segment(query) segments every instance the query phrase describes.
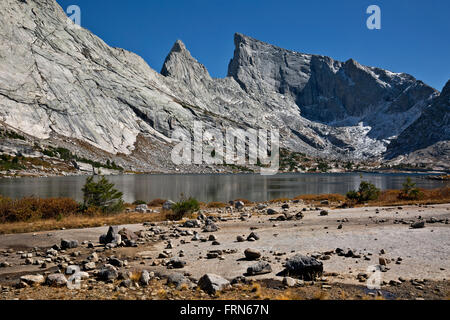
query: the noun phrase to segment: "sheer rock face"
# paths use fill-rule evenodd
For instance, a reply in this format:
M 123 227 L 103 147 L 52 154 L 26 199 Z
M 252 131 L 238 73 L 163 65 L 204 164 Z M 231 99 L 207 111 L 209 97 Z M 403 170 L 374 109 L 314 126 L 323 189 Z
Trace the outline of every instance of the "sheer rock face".
M 161 76 L 149 68 L 141 58 L 127 51 L 110 47 L 88 31 L 73 24 L 54 0 L 42 0 L 22 2 L 15 0 L 5 0 L 1 2 L 0 22 L 2 26 L 0 33 L 0 84 L 0 117 L 5 123 L 26 133 L 41 139 L 49 138 L 54 133 L 64 136 L 79 139 L 111 153 L 121 153 L 128 154 L 133 150 L 137 135 L 141 133 L 162 138 L 169 133 L 168 119 L 171 113 L 178 113 L 181 118 L 189 115 L 170 95 L 163 92 L 165 88 L 161 83 L 156 84 Z
M 449 150 L 450 144 L 450 81 L 448 81 L 439 96 L 434 99 L 432 104 L 424 110 L 421 116 L 396 139 L 389 147 L 386 156 L 389 158 L 427 148 L 431 146 L 439 147 L 433 152 L 441 152 L 441 154 L 437 154 L 436 157 L 442 159 L 444 156 L 450 159 L 450 154 Z
M 154 157 L 152 164 L 161 167 L 168 166 L 172 132 L 179 127 L 191 132 L 194 120 L 201 120 L 206 126 L 224 130 L 229 127 L 245 129 L 250 128 L 279 128 L 282 146 L 312 155 L 358 159 L 382 156 L 390 142 L 407 134 L 406 128 L 424 119 L 440 93 L 411 76 L 363 66 L 353 60 L 339 62 L 327 57 L 298 53 L 276 47 L 240 34 L 235 35 L 236 50 L 229 66 L 228 76 L 223 79 L 213 79 L 204 66 L 194 59 L 181 41 L 176 42 L 166 60 L 160 74 L 151 69 L 139 56 L 122 49 L 112 48 L 88 31 L 73 24 L 54 0 L 38 0 L 32 1 L 2 0 L 0 7 L 0 122 L 39 139 L 59 139 L 67 145 L 75 140 L 111 154 L 122 154 L 137 167 L 145 166 L 148 153 L 135 150 L 145 145 Z M 442 110 L 447 116 L 447 129 L 440 133 L 438 125 L 433 138 L 424 137 L 424 143 L 417 144 L 417 148 L 427 147 L 427 144 L 448 136 L 448 108 Z
M 336 61 L 328 57 L 298 53 L 276 47 L 240 34 L 236 34 L 235 39 L 236 49 L 232 60 L 229 65 L 228 75 L 236 80 L 247 93 L 257 95 L 261 92 L 269 93 L 274 92 L 288 96 L 293 99 L 300 110 L 302 116 L 309 120 L 319 122 L 333 126 L 352 126 L 362 122 L 371 128 L 369 136 L 378 139 L 386 139 L 397 135 L 408 126 L 415 121 L 428 104 L 430 99 L 436 95 L 437 91 L 407 74 L 399 74 L 376 68 L 362 66 L 353 59 L 343 62 Z

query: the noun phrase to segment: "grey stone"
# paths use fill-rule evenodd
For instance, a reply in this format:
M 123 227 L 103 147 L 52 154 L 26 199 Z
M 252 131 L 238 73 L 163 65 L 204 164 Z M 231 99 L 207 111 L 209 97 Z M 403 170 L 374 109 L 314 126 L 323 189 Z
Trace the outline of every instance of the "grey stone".
M 140 284 L 144 286 L 148 286 L 151 278 L 150 279 L 150 275 L 148 271 L 147 270 L 143 270 L 140 277 Z
M 259 251 L 252 249 L 248 248 L 250 249 L 246 249 L 244 253 L 247 260 L 256 260 L 260 258 L 261 257 L 261 253 Z
M 117 279 L 119 274 L 118 273 L 117 269 L 114 266 L 110 265 L 106 265 L 97 273 L 97 277 L 101 280 L 105 281 L 109 281 Z
M 66 277 L 62 274 L 56 273 L 58 274 L 52 274 L 47 277 L 46 281 L 47 285 L 57 287 L 62 287 L 67 285 L 67 281 Z
M 323 273 L 323 266 L 322 262 L 318 261 L 317 259 L 299 254 L 298 254 L 287 260 L 285 267 L 286 275 L 295 276 L 299 277 L 301 279 L 308 281 L 313 280 L 317 277 L 320 277 Z
M 220 291 L 230 286 L 230 282 L 224 278 L 220 276 L 213 274 L 206 274 L 200 278 L 198 282 L 198 284 L 199 288 L 203 290 L 209 294 L 214 294 L 218 291 Z
M 415 222 L 411 224 L 411 228 L 415 229 L 424 228 L 425 226 L 425 221 L 417 221 L 419 222 Z
M 167 200 L 163 205 L 163 209 L 166 210 L 171 210 L 172 208 L 175 204 L 175 202 L 171 200 Z
M 76 240 L 68 240 L 62 239 L 61 242 L 61 249 L 64 250 L 76 248 L 79 246 L 79 242 Z
M 25 275 L 20 277 L 20 281 L 25 283 L 28 285 L 33 286 L 37 286 L 43 284 L 45 281 L 45 279 L 43 275 L 37 274 L 35 275 Z
M 247 274 L 251 276 L 256 275 L 258 275 L 270 273 L 272 272 L 272 268 L 270 264 L 269 263 L 264 261 L 261 261 L 257 263 L 248 267 L 247 270 Z

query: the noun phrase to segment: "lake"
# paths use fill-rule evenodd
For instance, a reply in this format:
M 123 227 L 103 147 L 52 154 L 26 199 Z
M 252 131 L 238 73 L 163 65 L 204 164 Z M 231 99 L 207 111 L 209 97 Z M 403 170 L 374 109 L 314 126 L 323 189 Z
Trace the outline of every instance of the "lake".
M 203 202 L 219 201 L 226 202 L 238 198 L 243 198 L 253 201 L 264 201 L 279 198 L 291 198 L 304 194 L 319 194 L 334 193 L 345 194 L 350 190 L 357 189 L 361 181 L 360 173 L 318 174 L 294 174 L 280 174 L 273 176 L 263 176 L 255 174 L 232 174 L 228 175 L 210 174 L 185 174 L 173 175 L 169 174 L 153 175 L 133 175 L 109 176 L 108 179 L 115 184 L 116 188 L 124 193 L 124 200 L 131 203 L 136 200 L 150 201 L 157 198 L 178 200 L 181 194 L 194 197 Z M 31 178 L 7 179 L 0 179 L 0 194 L 12 198 L 21 198 L 27 196 L 36 196 L 44 198 L 55 197 L 70 197 L 79 201 L 83 200 L 81 190 L 86 180 L 86 176 L 72 176 L 70 177 Z M 373 182 L 379 189 L 402 189 L 402 184 L 409 176 L 420 188 L 430 189 L 448 186 L 448 182 L 426 179 L 421 174 L 375 174 L 366 173 L 362 174 L 363 180 Z

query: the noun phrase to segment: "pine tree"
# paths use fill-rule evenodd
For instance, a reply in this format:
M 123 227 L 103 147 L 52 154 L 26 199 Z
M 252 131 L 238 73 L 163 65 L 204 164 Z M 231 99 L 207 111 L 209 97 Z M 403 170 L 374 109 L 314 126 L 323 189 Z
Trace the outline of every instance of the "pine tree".
M 123 210 L 124 203 L 122 197 L 123 193 L 115 189 L 114 188 L 114 184 L 109 182 L 103 175 L 98 182 L 95 182 L 93 176 L 87 178 L 85 185 L 82 189 L 84 197 L 84 201 L 83 204 L 84 208 L 92 207 L 96 207 L 100 209 L 106 213 L 114 213 Z

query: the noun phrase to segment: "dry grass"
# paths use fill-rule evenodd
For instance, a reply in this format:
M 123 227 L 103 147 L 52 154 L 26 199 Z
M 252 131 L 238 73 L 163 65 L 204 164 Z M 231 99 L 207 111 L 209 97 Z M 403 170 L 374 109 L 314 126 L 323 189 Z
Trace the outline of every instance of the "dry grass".
M 292 199 L 286 198 L 278 198 L 276 199 L 271 200 L 268 202 L 272 204 L 277 203 L 282 203 L 290 201 Z
M 30 222 L 16 222 L 0 224 L 0 234 L 4 234 L 23 233 L 45 231 L 64 229 L 72 229 L 96 227 L 107 225 L 136 224 L 137 223 L 149 222 L 166 221 L 167 219 L 166 214 L 162 213 L 154 214 L 132 213 L 119 213 L 121 214 L 109 215 L 96 215 L 92 216 L 84 215 L 74 215 L 65 217 L 61 220 L 49 219 L 41 220 Z
M 27 221 L 34 221 L 42 219 L 61 219 L 65 216 L 76 215 L 79 211 L 79 205 L 75 200 L 68 198 L 54 198 L 44 199 L 32 197 L 28 197 L 21 199 L 13 199 L 5 197 L 0 197 L 0 223 Z
M 220 202 L 211 202 L 206 205 L 207 208 L 223 208 L 227 207 L 227 204 Z
M 346 199 L 347 198 L 343 195 L 339 194 L 318 194 L 320 195 L 312 194 L 309 194 L 305 195 L 301 195 L 294 198 L 294 200 L 302 200 L 306 202 L 318 202 L 327 200 L 331 202 L 336 202 L 345 201 Z
M 158 198 L 159 199 L 155 199 L 148 203 L 148 206 L 151 207 L 162 207 L 163 205 L 167 200 L 162 199 Z
M 401 199 L 401 190 L 386 190 L 381 192 L 379 198 L 373 201 L 369 201 L 368 204 L 372 206 L 389 206 L 402 205 L 425 204 L 431 204 L 450 203 L 450 187 L 444 187 L 444 188 L 428 190 L 424 189 L 420 189 L 420 197 L 416 200 L 409 200 Z

